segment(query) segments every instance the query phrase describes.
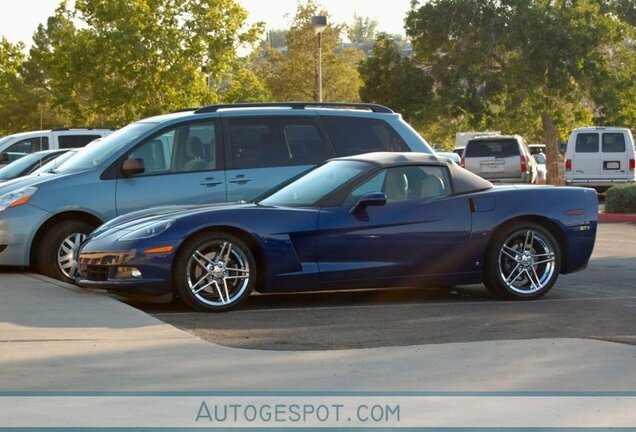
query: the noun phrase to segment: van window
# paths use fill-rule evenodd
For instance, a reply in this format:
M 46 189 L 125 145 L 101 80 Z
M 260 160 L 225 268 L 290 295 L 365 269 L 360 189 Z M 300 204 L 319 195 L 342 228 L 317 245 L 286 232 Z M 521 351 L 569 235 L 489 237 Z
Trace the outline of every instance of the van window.
M 581 133 L 577 135 L 575 147 L 575 152 L 580 153 L 595 153 L 599 151 L 599 137 L 597 133 Z
M 101 135 L 61 135 L 58 137 L 59 147 L 61 149 L 66 149 L 84 147 L 89 143 L 96 139 L 101 138 Z
M 305 118 L 236 118 L 228 120 L 231 144 L 230 159 L 231 168 L 237 169 L 282 166 L 305 165 L 314 165 L 326 160 L 326 148 L 321 135 L 314 120 Z
M 325 127 L 330 138 L 336 149 L 338 156 L 346 156 L 366 153 L 371 152 L 407 152 L 411 150 L 402 139 L 393 129 L 389 124 L 382 120 L 367 118 L 320 116 L 321 120 Z
M 604 133 L 602 137 L 602 151 L 605 153 L 624 153 L 626 150 L 624 134 L 622 133 Z
M 25 153 L 31 153 L 43 150 L 47 150 L 49 148 L 48 139 L 49 138 L 41 136 L 43 137 L 34 137 L 26 139 L 21 140 L 15 143 L 6 149 L 5 152 Z
M 189 172 L 212 170 L 217 169 L 215 122 L 210 122 L 187 124 L 166 130 L 159 135 L 154 136 L 137 147 L 128 155 L 128 159 L 143 158 L 145 171 L 143 175 L 150 175 Z
M 506 140 L 481 140 L 469 141 L 466 147 L 464 157 L 488 157 L 503 158 L 515 156 L 519 156 L 520 154 L 519 146 L 516 140 L 512 139 Z

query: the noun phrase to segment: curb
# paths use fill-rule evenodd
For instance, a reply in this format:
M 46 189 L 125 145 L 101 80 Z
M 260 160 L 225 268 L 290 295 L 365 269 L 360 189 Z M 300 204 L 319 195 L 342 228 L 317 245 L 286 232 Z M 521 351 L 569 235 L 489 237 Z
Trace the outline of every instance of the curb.
M 636 214 L 621 214 L 611 213 L 599 212 L 598 217 L 599 222 L 627 222 L 636 223 Z

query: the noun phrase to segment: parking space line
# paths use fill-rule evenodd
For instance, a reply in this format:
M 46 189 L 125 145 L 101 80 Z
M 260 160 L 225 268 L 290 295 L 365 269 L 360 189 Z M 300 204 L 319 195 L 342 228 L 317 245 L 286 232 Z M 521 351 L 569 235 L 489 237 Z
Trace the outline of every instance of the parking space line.
M 456 302 L 428 303 L 379 304 L 373 305 L 331 306 L 327 306 L 323 307 L 319 306 L 297 307 L 285 308 L 264 308 L 237 310 L 224 313 L 226 314 L 249 313 L 258 312 L 281 312 L 318 310 L 364 309 L 394 307 L 437 306 L 449 306 L 468 305 L 472 306 L 479 305 L 517 305 L 526 304 L 549 303 L 580 301 L 606 301 L 629 300 L 636 300 L 636 296 L 630 296 L 626 297 L 591 297 L 583 298 L 555 299 L 535 300 L 527 302 L 486 301 L 472 302 L 468 301 Z M 202 314 L 208 314 L 205 312 L 179 312 L 155 313 L 149 312 L 149 314 L 156 317 L 166 316 L 190 315 L 199 313 Z

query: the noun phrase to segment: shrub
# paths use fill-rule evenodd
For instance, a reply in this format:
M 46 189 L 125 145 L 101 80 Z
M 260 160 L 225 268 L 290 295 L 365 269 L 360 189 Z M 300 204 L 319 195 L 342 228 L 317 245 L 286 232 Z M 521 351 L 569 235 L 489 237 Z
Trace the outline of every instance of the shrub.
M 607 190 L 605 200 L 605 211 L 608 213 L 636 213 L 636 184 L 627 184 L 623 185 L 612 186 Z

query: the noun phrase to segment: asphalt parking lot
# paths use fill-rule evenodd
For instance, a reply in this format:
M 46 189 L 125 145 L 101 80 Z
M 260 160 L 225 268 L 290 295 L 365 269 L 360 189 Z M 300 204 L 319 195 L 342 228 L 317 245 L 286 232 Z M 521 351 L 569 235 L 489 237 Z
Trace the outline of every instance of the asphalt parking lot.
M 231 347 L 274 350 L 315 350 L 395 346 L 493 340 L 572 337 L 597 339 L 632 344 L 636 344 L 636 224 L 600 224 L 595 249 L 587 271 L 560 277 L 554 288 L 542 299 L 530 302 L 509 302 L 496 300 L 480 285 L 462 287 L 452 291 L 437 289 L 396 289 L 275 295 L 254 295 L 237 310 L 216 314 L 190 312 L 180 304 L 159 305 L 135 302 L 131 304 L 168 323 L 208 341 Z

